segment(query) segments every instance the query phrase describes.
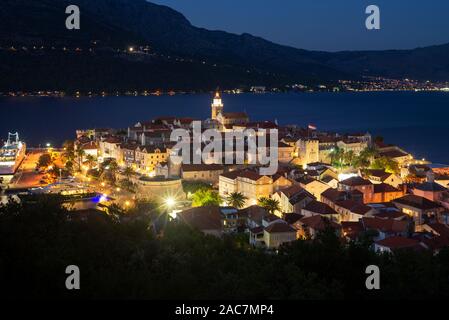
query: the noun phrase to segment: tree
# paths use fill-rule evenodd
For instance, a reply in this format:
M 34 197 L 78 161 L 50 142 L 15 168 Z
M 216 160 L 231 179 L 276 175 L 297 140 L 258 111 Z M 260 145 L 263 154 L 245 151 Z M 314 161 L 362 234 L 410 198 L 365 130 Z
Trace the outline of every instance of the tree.
M 81 169 L 82 161 L 85 154 L 85 152 L 82 148 L 78 148 L 76 151 L 76 154 L 78 158 L 78 165 L 80 171 Z
M 67 161 L 66 161 L 65 165 L 65 169 L 70 173 L 74 172 L 73 171 L 73 161 L 69 160 Z
M 88 164 L 89 170 L 93 168 L 91 167 L 93 167 L 95 163 L 95 159 L 93 155 L 89 154 L 86 156 L 86 160 Z
M 330 152 L 329 157 L 330 155 L 332 165 L 337 168 L 343 168 L 344 164 L 344 159 L 345 153 L 343 149 L 338 147 L 336 147 Z
M 343 154 L 344 164 L 352 166 L 354 164 L 355 156 L 354 151 L 350 150 Z
M 40 156 L 37 163 L 37 167 L 40 168 L 45 168 L 52 164 L 52 159 L 50 154 L 46 153 Z
M 358 168 L 368 168 L 374 160 L 378 155 L 379 153 L 376 147 L 372 146 L 374 147 L 368 147 L 361 151 L 359 155 L 354 159 L 354 166 Z
M 126 178 L 126 180 L 128 180 L 129 181 L 131 176 L 134 174 L 134 171 L 132 167 L 127 166 L 126 168 L 125 168 L 123 173 Z
M 266 197 L 260 197 L 258 201 L 260 206 L 264 208 L 270 213 L 275 213 L 276 211 L 280 211 L 280 204 L 278 200 L 273 199 Z
M 67 160 L 68 161 L 72 161 L 75 159 L 74 146 L 74 142 L 70 140 L 66 140 L 63 144 L 63 147 L 64 151 L 63 155 Z
M 108 159 L 107 161 L 103 162 L 100 168 L 100 176 L 104 179 L 109 181 L 115 183 L 116 179 L 116 174 L 118 170 L 118 165 L 115 159 Z
M 245 203 L 248 198 L 241 193 L 237 192 L 233 192 L 235 193 L 232 193 L 226 198 L 227 204 L 238 209 L 244 207 Z
M 218 206 L 221 204 L 222 200 L 218 193 L 216 191 L 208 189 L 201 189 L 197 191 L 192 195 L 192 207 L 209 206 Z
M 183 180 L 182 183 L 183 189 L 186 194 L 193 194 L 197 191 L 201 189 L 212 189 L 211 185 L 207 183 L 200 181 L 187 181 Z
M 376 159 L 371 163 L 370 168 L 373 169 L 381 169 L 386 171 L 387 172 L 392 173 L 396 173 L 396 174 L 400 172 L 400 170 L 399 166 L 397 162 L 387 157 L 381 157 Z

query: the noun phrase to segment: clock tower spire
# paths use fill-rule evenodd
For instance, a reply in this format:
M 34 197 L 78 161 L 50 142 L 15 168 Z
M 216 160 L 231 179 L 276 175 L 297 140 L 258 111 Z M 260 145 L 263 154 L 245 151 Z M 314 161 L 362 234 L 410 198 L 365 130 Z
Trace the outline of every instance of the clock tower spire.
M 219 90 L 217 89 L 214 96 L 213 101 L 211 105 L 211 118 L 214 120 L 216 120 L 219 113 L 220 114 L 223 110 L 224 106 L 222 102 L 221 96 Z

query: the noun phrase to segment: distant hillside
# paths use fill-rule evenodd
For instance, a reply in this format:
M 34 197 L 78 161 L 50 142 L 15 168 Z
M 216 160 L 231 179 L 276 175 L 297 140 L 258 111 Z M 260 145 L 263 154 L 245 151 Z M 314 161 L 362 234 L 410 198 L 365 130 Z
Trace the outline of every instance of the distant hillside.
M 1 47 L 44 45 L 44 50 L 13 51 L 0 50 L 0 72 L 10 76 L 0 78 L 0 90 L 63 89 L 83 88 L 95 90 L 100 89 L 209 89 L 216 86 L 231 87 L 250 85 L 268 85 L 278 86 L 295 82 L 313 82 L 355 78 L 364 75 L 436 80 L 449 80 L 449 45 L 437 46 L 413 50 L 328 53 L 304 50 L 279 45 L 248 34 L 237 35 L 220 31 L 211 31 L 193 26 L 183 15 L 167 7 L 139 0 L 1 0 L 0 5 L 0 43 Z M 69 31 L 65 29 L 65 7 L 69 4 L 78 4 L 81 10 L 81 31 Z M 152 55 L 117 53 L 117 48 L 124 49 L 130 46 L 149 46 Z M 93 51 L 67 52 L 48 49 L 52 46 L 57 47 L 93 49 Z

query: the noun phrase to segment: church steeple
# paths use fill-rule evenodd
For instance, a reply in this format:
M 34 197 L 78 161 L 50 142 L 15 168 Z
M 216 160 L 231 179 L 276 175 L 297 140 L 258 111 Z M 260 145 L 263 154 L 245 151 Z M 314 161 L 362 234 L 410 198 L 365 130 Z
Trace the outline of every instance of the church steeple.
M 211 118 L 216 121 L 218 114 L 222 112 L 224 107 L 219 90 L 217 89 L 214 96 L 213 101 L 211 105 Z

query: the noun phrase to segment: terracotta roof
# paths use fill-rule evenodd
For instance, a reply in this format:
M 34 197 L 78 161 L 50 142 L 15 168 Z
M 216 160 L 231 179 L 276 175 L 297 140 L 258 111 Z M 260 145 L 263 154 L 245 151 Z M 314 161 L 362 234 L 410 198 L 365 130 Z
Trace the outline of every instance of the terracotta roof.
M 342 226 L 336 223 L 335 222 L 323 217 L 320 215 L 316 215 L 314 216 L 306 217 L 301 219 L 300 222 L 307 227 L 309 227 L 316 230 L 321 231 L 325 230 L 327 225 L 329 225 L 335 229 L 340 229 L 341 227 Z
M 188 172 L 207 171 L 221 171 L 225 168 L 221 165 L 217 164 L 208 164 L 210 165 L 204 164 L 183 164 L 182 167 L 182 171 L 184 172 Z
M 269 233 L 285 233 L 289 232 L 292 233 L 296 233 L 296 230 L 293 228 L 287 223 L 282 222 L 279 222 L 271 224 L 265 228 L 265 231 Z
M 301 186 L 297 185 L 292 185 L 292 186 L 282 189 L 278 192 L 280 192 L 286 195 L 287 198 L 289 198 L 293 196 L 298 193 L 305 191 Z
M 374 242 L 378 245 L 392 249 L 394 249 L 415 248 L 419 246 L 419 241 L 415 239 L 408 238 L 397 236 L 393 236 L 395 237 L 391 237 L 378 241 Z
M 427 210 L 440 208 L 441 206 L 437 203 L 422 197 L 414 195 L 406 195 L 406 196 L 393 200 L 394 203 L 405 205 L 423 210 Z
M 372 183 L 368 180 L 361 178 L 363 177 L 355 176 L 357 177 L 352 177 L 340 182 L 340 184 L 348 186 L 359 186 L 372 185 Z
M 366 229 L 372 229 L 379 230 L 383 232 L 392 232 L 396 233 L 403 232 L 407 232 L 408 228 L 408 221 L 391 219 L 385 219 L 374 217 L 362 217 L 362 223 Z
M 388 184 L 382 183 L 380 184 L 374 184 L 374 193 L 380 193 L 397 192 L 401 192 L 398 189 Z
M 448 190 L 439 184 L 434 182 L 426 182 L 416 186 L 415 189 L 422 191 L 431 192 L 440 192 Z
M 345 200 L 343 201 L 339 201 L 335 203 L 338 206 L 346 209 L 353 213 L 361 215 L 364 215 L 369 212 L 372 208 L 366 205 L 357 202 L 353 200 Z
M 118 144 L 122 142 L 122 140 L 120 138 L 116 137 L 109 137 L 103 141 L 107 143 Z
M 253 181 L 257 181 L 263 177 L 257 173 L 253 171 L 243 171 L 237 176 L 249 179 Z
M 321 197 L 324 197 L 329 200 L 333 202 L 334 202 L 340 199 L 345 196 L 346 193 L 344 191 L 340 191 L 336 189 L 332 188 L 329 188 L 321 194 Z
M 196 120 L 192 118 L 180 118 L 178 119 L 181 124 L 190 124 L 194 121 Z
M 449 239 L 449 226 L 441 223 L 430 223 L 432 224 L 428 224 L 428 225 L 434 232 L 435 233 L 442 237 Z
M 245 216 L 249 219 L 261 224 L 263 219 L 268 213 L 266 209 L 262 207 L 257 205 L 253 205 L 253 206 L 248 207 L 239 211 L 239 215 L 241 216 Z
M 445 247 L 449 247 L 449 238 L 445 238 L 440 236 L 435 236 L 435 237 L 428 239 L 430 238 L 425 238 L 419 239 L 422 243 L 431 250 L 437 250 L 441 249 Z
M 304 176 L 296 180 L 300 183 L 304 185 L 307 185 L 316 181 L 317 181 L 317 180 L 309 176 Z
M 225 112 L 227 113 L 223 113 L 223 117 L 229 119 L 233 119 L 248 118 L 248 114 L 247 116 L 246 112 Z
M 381 179 L 382 181 L 389 177 L 392 174 L 390 173 L 385 172 L 387 171 L 375 169 L 372 169 L 367 171 L 367 174 L 370 176 L 376 177 Z
M 328 205 L 324 203 L 314 200 L 310 202 L 304 207 L 304 211 L 305 210 L 316 213 L 326 215 L 333 215 L 338 214 L 337 212 Z
M 94 150 L 98 149 L 98 147 L 97 143 L 96 143 L 92 141 L 88 143 L 82 145 L 81 148 L 84 150 Z
M 251 122 L 245 125 L 246 128 L 251 128 L 268 129 L 274 129 L 279 127 L 273 122 L 269 121 L 262 121 L 260 122 Z
M 241 171 L 235 170 L 237 171 L 231 171 L 220 174 L 222 175 L 219 175 L 229 179 L 234 180 L 238 177 Z
M 284 215 L 284 220 L 291 225 L 295 223 L 299 220 L 303 218 L 304 216 L 300 214 L 296 213 L 288 213 Z

